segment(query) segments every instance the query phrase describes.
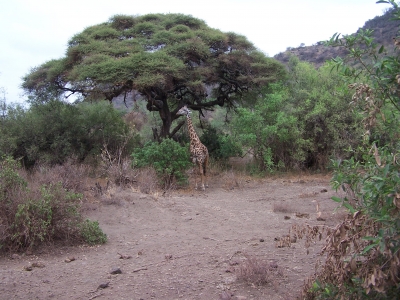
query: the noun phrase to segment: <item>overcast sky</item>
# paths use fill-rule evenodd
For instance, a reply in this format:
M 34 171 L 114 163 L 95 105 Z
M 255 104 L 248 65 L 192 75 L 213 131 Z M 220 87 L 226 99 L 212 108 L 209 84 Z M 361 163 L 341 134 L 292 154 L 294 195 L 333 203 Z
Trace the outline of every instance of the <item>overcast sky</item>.
M 383 14 L 384 9 L 391 6 L 384 4 L 376 4 L 376 0 L 181 0 L 70 0 L 66 1 L 54 0 L 0 0 L 0 35 L 1 39 L 0 56 L 0 87 L 5 88 L 7 103 L 24 101 L 19 87 L 22 82 L 21 78 L 28 73 L 30 69 L 52 59 L 64 57 L 68 40 L 75 34 L 83 31 L 86 27 L 107 21 L 110 17 L 117 14 L 140 15 L 151 13 L 178 13 L 189 14 L 204 21 L 211 27 L 244 35 L 260 50 L 270 57 L 290 47 L 296 47 L 303 43 L 307 46 L 329 38 L 336 32 L 352 34 L 368 20 Z

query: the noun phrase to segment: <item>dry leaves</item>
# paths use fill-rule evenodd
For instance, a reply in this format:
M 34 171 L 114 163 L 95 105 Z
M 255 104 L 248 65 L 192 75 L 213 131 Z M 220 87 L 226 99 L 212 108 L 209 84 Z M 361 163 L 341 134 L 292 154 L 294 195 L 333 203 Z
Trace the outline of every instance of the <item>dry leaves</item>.
M 339 294 L 345 295 L 349 286 L 353 286 L 353 278 L 359 278 L 363 282 L 362 286 L 368 294 L 372 290 L 383 294 L 390 287 L 397 286 L 400 282 L 400 255 L 399 251 L 392 253 L 389 240 L 385 240 L 386 246 L 384 252 L 381 252 L 380 248 L 371 246 L 374 242 L 370 239 L 364 239 L 364 237 L 374 237 L 379 231 L 381 224 L 372 220 L 359 211 L 352 215 L 348 215 L 346 219 L 335 227 L 331 228 L 325 226 L 295 225 L 292 228 L 292 233 L 296 234 L 299 239 L 305 239 L 305 244 L 306 248 L 310 245 L 311 241 L 317 238 L 320 240 L 325 236 L 325 245 L 322 250 L 321 254 L 326 256 L 325 263 L 321 265 L 317 261 L 316 274 L 308 278 L 303 288 L 303 296 L 307 299 L 311 299 L 315 296 L 312 287 L 316 279 L 323 284 L 333 285 L 339 289 Z M 370 247 L 369 251 L 364 250 Z

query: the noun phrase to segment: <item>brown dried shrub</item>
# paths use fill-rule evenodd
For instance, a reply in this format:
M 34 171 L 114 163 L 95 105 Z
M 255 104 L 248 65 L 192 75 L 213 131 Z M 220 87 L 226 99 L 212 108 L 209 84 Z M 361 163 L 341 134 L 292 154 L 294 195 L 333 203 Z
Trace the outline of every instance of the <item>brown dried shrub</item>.
M 286 203 L 278 202 L 280 203 L 274 203 L 273 206 L 273 212 L 289 213 L 293 213 L 294 212 L 292 208 Z
M 106 176 L 115 184 L 124 188 L 131 187 L 134 182 L 136 182 L 136 178 L 138 171 L 132 168 L 132 164 L 131 160 L 126 157 L 126 148 L 129 141 L 127 138 L 125 142 L 120 145 L 115 149 L 111 150 L 109 145 L 105 143 L 103 146 L 101 154 L 102 168 L 102 177 Z
M 79 225 L 83 220 L 80 212 L 81 198 L 80 194 L 69 192 L 62 187 L 61 183 L 57 184 L 40 185 L 35 182 L 29 182 L 26 188 L 21 188 L 12 190 L 8 190 L 6 201 L 1 201 L 0 208 L 1 212 L 0 217 L 1 230 L 0 243 L 2 250 L 16 251 L 35 248 L 41 244 L 50 242 L 59 241 L 74 243 L 83 241 L 80 234 Z
M 96 224 L 88 220 L 84 221 L 81 214 L 82 194 L 75 192 L 74 188 L 83 189 L 80 181 L 75 176 L 80 168 L 71 165 L 51 167 L 43 165 L 35 171 L 28 174 L 13 158 L 5 158 L 0 163 L 0 251 L 18 251 L 35 248 L 44 243 L 52 243 L 56 241 L 68 242 L 70 244 L 87 241 L 87 237 L 95 240 L 101 231 Z M 82 228 L 82 224 L 87 226 Z
M 140 169 L 137 176 L 137 185 L 141 193 L 150 194 L 156 192 L 159 187 L 158 180 L 158 176 L 154 168 L 152 167 L 146 167 L 141 169 Z
M 235 269 L 237 280 L 246 282 L 246 283 L 259 286 L 269 284 L 275 284 L 278 279 L 283 277 L 283 269 L 278 266 L 276 262 L 267 262 L 254 257 L 249 256 L 245 255 L 246 259 L 239 267 Z
M 381 225 L 359 211 L 353 214 L 349 214 L 346 219 L 333 228 L 325 226 L 293 225 L 291 231 L 300 239 L 305 239 L 305 245 L 307 249 L 313 240 L 325 238 L 325 245 L 319 255 L 325 256 L 325 261 L 320 260 L 316 261 L 316 272 L 306 280 L 302 290 L 302 299 L 315 299 L 323 294 L 328 297 L 329 293 L 334 294 L 339 298 L 358 299 L 394 299 L 398 293 L 397 287 L 400 282 L 400 251 L 393 252 L 388 250 L 383 252 L 379 251 L 379 247 L 373 247 L 373 239 L 365 239 L 364 237 L 373 237 L 379 230 Z
M 89 166 L 75 163 L 73 160 L 69 160 L 62 165 L 55 165 L 51 166 L 46 164 L 37 164 L 34 168 L 33 172 L 29 174 L 27 179 L 31 182 L 39 185 L 55 183 L 61 183 L 63 188 L 69 191 L 74 191 L 82 194 L 85 189 L 85 182 L 84 178 L 88 175 L 89 171 Z
M 108 170 L 108 177 L 111 181 L 117 185 L 122 187 L 123 188 L 131 187 L 136 181 L 136 177 L 138 176 L 138 170 L 132 168 L 132 164 L 130 160 L 126 158 L 124 159 L 123 159 L 119 162 L 110 166 Z
M 238 172 L 236 172 L 232 170 L 227 170 L 222 172 L 223 173 L 219 175 L 219 181 L 221 181 L 223 185 L 223 189 L 224 188 L 228 190 L 239 189 L 243 187 L 243 176 Z

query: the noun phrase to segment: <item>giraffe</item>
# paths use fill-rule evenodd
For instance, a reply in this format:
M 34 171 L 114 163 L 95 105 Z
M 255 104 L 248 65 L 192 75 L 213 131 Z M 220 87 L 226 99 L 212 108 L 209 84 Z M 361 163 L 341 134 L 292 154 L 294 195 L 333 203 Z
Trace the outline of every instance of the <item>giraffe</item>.
M 177 113 L 177 115 L 185 115 L 187 119 L 187 124 L 190 140 L 190 155 L 193 163 L 198 166 L 200 172 L 201 178 L 201 188 L 204 192 L 206 186 L 208 186 L 206 182 L 206 174 L 208 163 L 209 156 L 207 147 L 202 144 L 198 136 L 195 131 L 190 116 L 191 112 L 186 105 L 180 109 Z M 197 173 L 195 176 L 195 187 L 197 190 Z

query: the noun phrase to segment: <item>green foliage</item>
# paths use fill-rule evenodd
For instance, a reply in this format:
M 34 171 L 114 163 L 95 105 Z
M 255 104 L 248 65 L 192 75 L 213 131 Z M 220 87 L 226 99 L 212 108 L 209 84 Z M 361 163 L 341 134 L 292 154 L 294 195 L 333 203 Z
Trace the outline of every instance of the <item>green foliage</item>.
M 276 85 L 271 88 L 271 92 L 265 95 L 263 99 L 258 99 L 253 108 L 238 108 L 238 114 L 233 119 L 233 133 L 244 147 L 251 149 L 256 160 L 261 170 L 266 171 L 271 171 L 281 164 L 285 164 L 283 160 L 285 155 L 287 154 L 286 150 L 291 150 L 291 148 L 285 147 L 284 144 L 293 142 L 292 136 L 296 136 L 296 119 L 292 116 L 286 115 L 283 109 L 287 99 L 285 90 L 280 86 Z M 278 152 L 275 158 L 271 157 L 275 154 L 271 147 L 278 147 L 274 150 L 284 151 L 279 158 Z
M 225 134 L 221 131 L 212 126 L 208 126 L 204 131 L 201 137 L 201 141 L 207 148 L 209 152 L 210 157 L 212 157 L 218 160 L 226 160 L 230 157 L 241 156 L 242 152 L 241 148 L 231 135 Z
M 399 165 L 400 161 L 400 145 L 395 153 L 386 148 L 380 149 L 374 147 L 371 149 L 374 154 L 369 154 L 370 151 L 364 150 L 363 161 L 357 161 L 352 158 L 348 160 L 334 162 L 334 168 L 335 172 L 331 182 L 336 190 L 343 186 L 346 191 L 350 192 L 349 196 L 339 200 L 343 205 L 353 212 L 361 210 L 371 218 L 381 223 L 380 230 L 374 238 L 371 247 L 377 247 L 381 253 L 400 248 L 400 242 L 398 238 L 398 234 L 400 230 L 400 213 L 399 209 L 400 205 L 400 179 L 399 175 L 400 169 Z
M 346 247 L 333 258 L 334 247 L 328 247 L 328 253 L 333 259 L 334 264 L 348 266 L 346 276 L 330 276 L 335 273 L 329 270 L 330 259 L 316 275 L 314 284 L 318 287 L 306 295 L 311 299 L 327 297 L 325 287 L 336 287 L 334 298 L 375 299 L 398 299 L 400 247 L 399 235 L 400 223 L 400 149 L 398 129 L 400 124 L 400 104 L 399 87 L 400 59 L 397 48 L 395 54 L 388 54 L 383 46 L 377 45 L 372 37 L 372 30 L 361 30 L 356 34 L 340 38 L 336 33 L 326 44 L 332 46 L 341 46 L 350 52 L 345 59 L 337 58 L 332 61 L 332 69 L 338 70 L 350 83 L 355 92 L 352 98 L 353 107 L 363 116 L 364 134 L 364 143 L 349 150 L 353 156 L 348 159 L 334 161 L 334 174 L 331 182 L 336 189 L 342 188 L 347 194 L 345 198 L 333 197 L 353 214 L 348 218 L 347 223 L 339 229 L 341 237 L 346 236 Z M 396 3 L 391 1 L 378 1 L 378 3 L 391 3 L 393 7 L 391 13 L 395 20 L 400 20 L 400 9 Z
M 54 164 L 61 164 L 69 158 L 74 157 L 82 161 L 87 157 L 100 154 L 103 145 L 107 144 L 110 149 L 116 149 L 120 143 L 125 143 L 128 139 L 128 151 L 132 148 L 136 140 L 135 135 L 124 122 L 119 114 L 111 105 L 104 103 L 91 104 L 83 103 L 75 105 L 57 101 L 50 101 L 43 104 L 39 103 L 33 104 L 28 110 L 20 107 L 10 107 L 6 116 L 0 126 L 0 131 L 3 135 L 3 141 L 12 141 L 12 145 L 0 142 L 0 153 L 22 158 L 26 166 L 32 165 L 39 161 Z
M 136 148 L 132 154 L 133 162 L 133 166 L 141 168 L 141 167 L 150 166 L 154 167 L 158 175 L 160 180 L 166 188 L 170 187 L 176 180 L 180 184 L 187 184 L 187 176 L 185 172 L 191 165 L 187 148 L 170 139 L 165 139 L 160 143 L 154 142 L 150 142 L 144 145 L 143 148 Z
M 4 203 L 12 201 L 9 197 L 9 193 L 19 189 L 25 189 L 27 185 L 26 181 L 19 175 L 17 171 L 20 167 L 17 161 L 8 156 L 1 158 L 0 167 L 0 202 Z
M 311 168 L 323 170 L 328 166 L 330 157 L 347 157 L 345 149 L 360 142 L 358 124 L 359 116 L 352 111 L 350 105 L 350 95 L 347 88 L 336 73 L 330 73 L 326 66 L 317 70 L 312 66 L 293 57 L 289 65 L 290 71 L 289 79 L 286 86 L 273 84 L 265 91 L 263 98 L 257 98 L 256 102 L 250 107 L 237 109 L 238 115 L 233 118 L 232 125 L 233 134 L 245 148 L 250 149 L 259 166 L 261 171 L 267 171 Z
M 360 136 L 361 132 L 359 124 L 361 119 L 360 114 L 351 107 L 351 94 L 346 84 L 338 72 L 331 71 L 330 67 L 327 64 L 316 70 L 310 65 L 299 61 L 294 57 L 289 61 L 290 78 L 288 95 L 291 100 L 292 111 L 291 112 L 296 118 L 301 131 L 301 135 L 303 139 L 299 146 L 302 151 L 305 167 L 310 167 L 318 169 L 325 169 L 329 164 L 329 159 L 333 157 L 338 158 L 346 158 L 348 154 L 344 150 L 350 147 L 356 147 L 361 141 Z
M 246 94 L 253 93 L 263 86 L 281 79 L 285 74 L 284 67 L 277 61 L 262 54 L 243 36 L 232 33 L 224 33 L 216 29 L 209 28 L 204 21 L 181 14 L 151 14 L 143 16 L 130 16 L 118 15 L 113 17 L 107 22 L 89 27 L 71 38 L 64 58 L 49 61 L 33 69 L 24 78 L 23 87 L 32 97 L 45 101 L 59 97 L 64 94 L 74 93 L 88 100 L 106 99 L 110 101 L 116 97 L 137 90 L 147 101 L 147 110 L 158 112 L 161 120 L 160 137 L 172 137 L 171 126 L 176 117 L 177 108 L 185 104 L 198 110 L 218 105 L 231 107 L 242 101 L 247 101 Z M 208 96 L 210 88 L 212 96 Z
M 85 242 L 91 245 L 99 244 L 103 244 L 107 242 L 107 235 L 103 232 L 99 226 L 99 225 L 98 221 L 92 221 L 88 219 L 85 220 L 85 221 L 80 224 L 79 223 L 80 232 Z

